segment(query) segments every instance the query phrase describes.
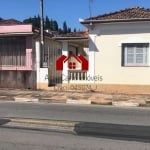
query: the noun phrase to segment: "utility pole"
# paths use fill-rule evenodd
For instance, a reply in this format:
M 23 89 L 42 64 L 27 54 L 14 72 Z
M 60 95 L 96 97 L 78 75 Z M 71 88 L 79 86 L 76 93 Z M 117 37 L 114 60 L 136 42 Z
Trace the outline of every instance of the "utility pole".
M 43 29 L 44 31 L 43 24 L 43 0 L 40 0 L 40 55 L 41 61 L 40 65 L 42 65 L 42 60 L 43 60 L 42 56 L 44 48 L 44 36 Z

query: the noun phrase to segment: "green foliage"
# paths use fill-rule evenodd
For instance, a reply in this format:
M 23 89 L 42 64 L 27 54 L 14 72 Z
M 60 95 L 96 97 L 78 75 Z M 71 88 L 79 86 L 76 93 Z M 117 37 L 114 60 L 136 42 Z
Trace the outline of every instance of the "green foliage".
M 68 30 L 67 24 L 66 21 L 64 21 L 63 26 L 63 33 L 66 34 Z
M 62 34 L 70 33 L 71 32 L 71 28 L 67 26 L 67 25 L 66 21 L 63 22 L 63 26 L 62 30 L 61 27 L 60 29 L 56 20 L 50 19 L 49 18 L 47 15 L 44 19 L 44 30 L 57 31 L 61 34 Z M 40 28 L 40 17 L 39 15 L 37 16 L 31 17 L 23 20 L 24 23 L 31 23 L 34 27 L 39 28 Z
M 74 28 L 73 32 L 77 32 L 76 28 Z
M 22 21 L 25 23 L 31 23 L 34 27 L 39 28 L 40 28 L 40 16 L 39 15 L 37 16 L 31 17 Z

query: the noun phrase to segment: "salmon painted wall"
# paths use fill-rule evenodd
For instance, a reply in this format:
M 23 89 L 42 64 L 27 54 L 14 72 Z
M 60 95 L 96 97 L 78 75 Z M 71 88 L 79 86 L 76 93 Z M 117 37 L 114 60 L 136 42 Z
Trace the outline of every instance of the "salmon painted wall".
M 0 26 L 0 33 L 5 33 L 3 34 L 10 33 L 28 33 L 32 32 L 32 25 L 7 25 L 5 26 Z

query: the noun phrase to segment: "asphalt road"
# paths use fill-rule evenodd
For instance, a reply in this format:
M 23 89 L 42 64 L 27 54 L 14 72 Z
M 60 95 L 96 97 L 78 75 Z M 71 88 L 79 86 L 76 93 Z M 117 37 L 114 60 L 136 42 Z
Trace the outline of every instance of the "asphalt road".
M 0 149 L 3 150 L 149 150 L 150 146 L 150 143 L 138 142 L 126 140 L 127 141 L 120 140 L 116 140 L 108 139 L 97 137 L 80 136 L 69 134 L 59 133 L 44 131 L 34 131 L 30 130 L 5 128 L 0 128 Z
M 0 129 L 0 149 L 5 150 L 9 149 L 14 150 L 25 150 L 29 149 L 48 150 L 85 150 L 127 150 L 148 150 L 150 146 L 150 108 L 120 107 L 107 106 L 93 105 L 81 105 L 59 104 L 33 103 L 27 103 L 5 102 L 0 102 L 0 118 L 1 122 Z M 34 118 L 38 119 L 59 120 L 63 120 L 76 121 L 80 122 L 74 127 L 75 134 L 71 133 L 65 134 L 61 132 L 55 132 L 52 130 L 33 130 L 33 128 L 17 127 L 11 126 L 9 127 L 5 125 L 5 118 L 13 118 L 11 117 L 20 118 Z
M 64 120 L 79 121 L 86 122 L 107 123 L 115 124 L 130 125 L 135 125 L 150 126 L 150 108 L 128 107 L 120 108 L 122 107 L 105 106 L 95 105 L 78 105 L 60 104 L 30 103 L 25 103 L 5 102 L 0 102 L 0 118 L 9 117 L 31 118 L 45 119 Z

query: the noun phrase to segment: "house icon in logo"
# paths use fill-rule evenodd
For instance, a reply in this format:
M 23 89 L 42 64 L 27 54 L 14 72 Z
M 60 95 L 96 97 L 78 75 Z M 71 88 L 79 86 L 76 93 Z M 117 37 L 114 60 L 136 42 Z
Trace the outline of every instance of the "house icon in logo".
M 56 70 L 62 71 L 63 69 L 63 64 L 67 62 L 68 62 L 68 68 L 74 70 L 72 69 L 76 69 L 77 63 L 77 61 L 80 65 L 81 63 L 81 70 L 86 71 L 88 70 L 88 61 L 83 55 L 77 56 L 72 54 L 72 55 L 67 56 L 63 55 L 56 60 Z M 73 60 L 77 60 L 75 61 L 71 61 L 71 59 Z

